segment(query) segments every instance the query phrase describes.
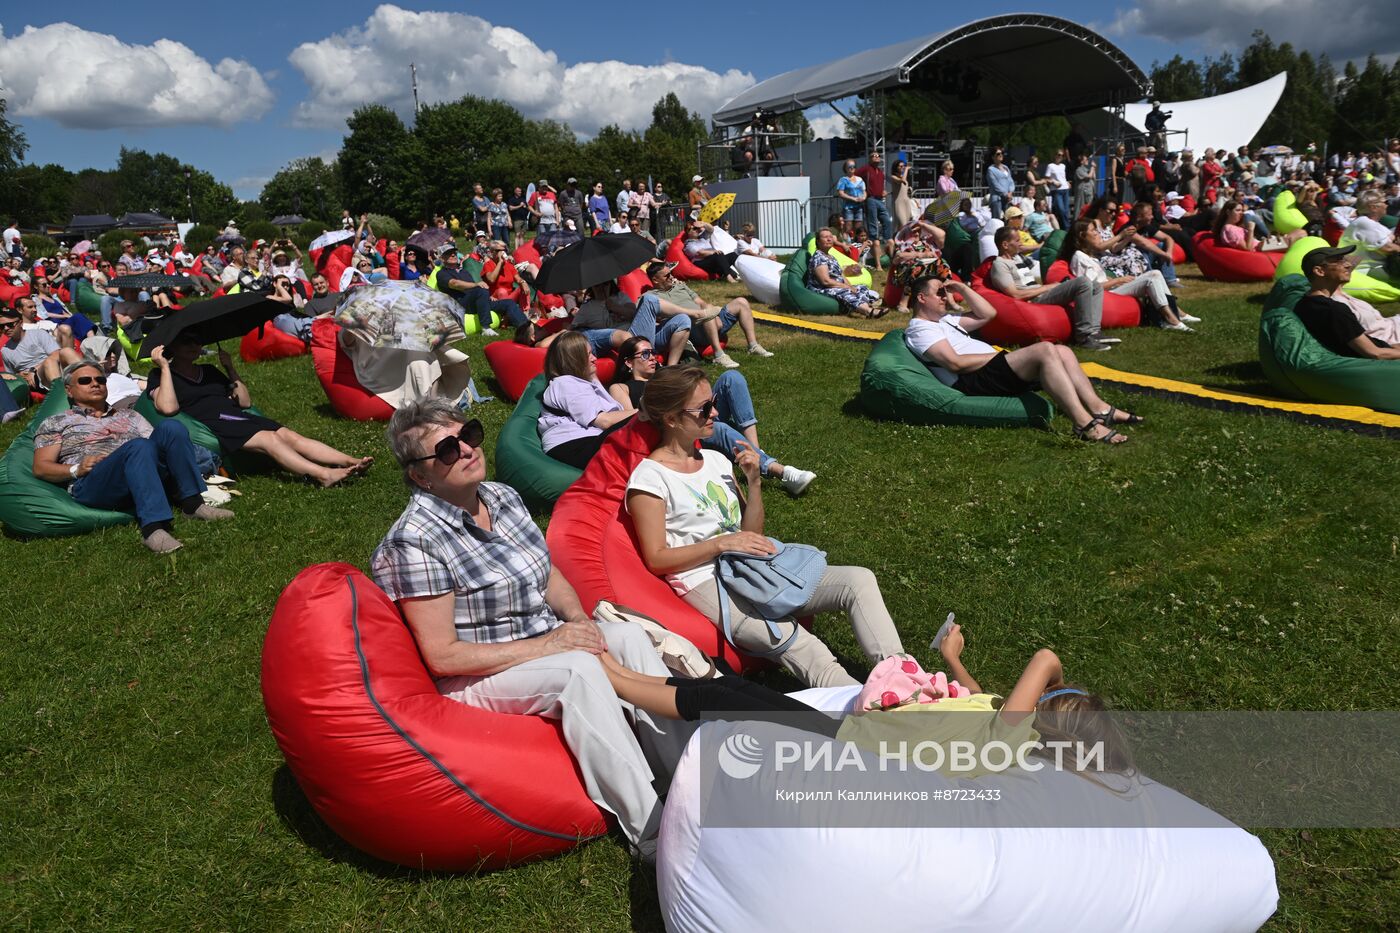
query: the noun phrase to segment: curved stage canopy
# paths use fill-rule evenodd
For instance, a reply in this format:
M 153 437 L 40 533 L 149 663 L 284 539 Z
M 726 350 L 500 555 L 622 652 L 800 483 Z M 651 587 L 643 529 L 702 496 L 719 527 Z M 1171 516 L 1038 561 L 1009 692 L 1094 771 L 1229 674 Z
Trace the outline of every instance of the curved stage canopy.
M 769 78 L 730 100 L 712 116 L 719 125 L 745 124 L 757 109 L 781 114 L 875 90 L 905 86 L 923 92 L 956 124 L 1023 118 L 1109 106 L 1143 98 L 1151 87 L 1148 78 L 1121 50 L 1091 30 L 1067 20 L 1042 14 L 1008 14 L 980 20 L 943 33 L 913 39 Z
M 1169 149 L 1191 148 L 1198 157 L 1208 148 L 1236 151 L 1240 146 L 1249 144 L 1265 123 L 1286 88 L 1287 72 L 1281 72 L 1261 83 L 1213 97 L 1162 104 L 1162 109 L 1173 114 L 1167 124 L 1167 131 L 1187 130 L 1187 137 L 1168 136 Z M 1073 118 L 1093 135 L 1108 136 L 1112 129 L 1113 114 L 1104 110 L 1097 110 L 1077 115 Z M 1125 106 L 1123 131 L 1129 135 L 1144 134 L 1143 122 L 1151 108 L 1149 103 L 1136 103 Z

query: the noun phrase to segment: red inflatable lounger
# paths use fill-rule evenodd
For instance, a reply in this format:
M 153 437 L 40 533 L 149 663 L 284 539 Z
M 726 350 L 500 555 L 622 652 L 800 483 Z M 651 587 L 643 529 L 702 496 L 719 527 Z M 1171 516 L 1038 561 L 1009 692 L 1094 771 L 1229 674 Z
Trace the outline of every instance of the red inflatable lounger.
M 684 253 L 684 233 L 678 233 L 672 240 L 668 248 L 665 260 L 669 263 L 676 263 L 676 267 L 672 271 L 673 277 L 683 280 L 706 280 L 710 278 L 709 274 L 694 264 Z
M 1102 321 L 1101 325 L 1103 329 L 1118 328 L 1136 328 L 1141 322 L 1141 306 L 1135 298 L 1106 292 L 1104 296 Z M 1057 260 L 1048 268 L 1045 278 L 1046 284 L 1056 284 L 1072 277 L 1068 263 L 1063 260 Z
M 1068 342 L 1071 332 L 1069 314 L 1065 308 L 1055 305 L 1041 305 L 1015 299 L 988 287 L 984 280 L 990 269 L 992 260 L 987 260 L 975 269 L 971 277 L 971 287 L 991 304 L 998 314 L 978 331 L 978 337 L 988 342 L 1001 345 L 1027 345 L 1039 341 Z
M 667 583 L 650 572 L 641 558 L 623 500 L 626 485 L 635 466 L 651 452 L 657 439 L 653 426 L 636 419 L 612 434 L 593 458 L 581 477 L 566 490 L 553 507 L 546 538 L 554 564 L 576 590 L 585 610 L 589 612 L 603 599 L 638 610 L 689 640 L 711 657 L 721 656 L 737 670 L 763 666 L 763 662 L 739 653 L 724 640 L 717 626 L 674 593 Z
M 498 714 L 440 696 L 394 603 L 361 572 L 349 564 L 329 563 L 303 569 L 280 596 L 263 644 L 261 684 L 268 723 L 290 769 L 316 812 L 349 844 L 385 861 L 429 871 L 472 871 L 502 867 L 567 851 L 579 842 L 606 832 L 604 813 L 587 797 L 574 761 L 555 722 L 536 716 Z
M 503 394 L 511 401 L 517 401 L 530 381 L 543 372 L 546 349 L 526 346 L 506 339 L 485 344 L 484 353 Z M 598 378 L 606 386 L 615 377 L 616 361 L 610 357 L 604 357 L 597 360 Z
M 357 380 L 351 360 L 338 346 L 339 325 L 327 318 L 318 318 L 312 321 L 311 353 L 315 371 L 333 409 L 342 416 L 357 420 L 373 420 L 386 421 L 393 415 L 393 408 L 377 396 L 365 389 Z
M 250 362 L 265 361 L 300 356 L 309 352 L 309 347 L 299 338 L 284 332 L 269 322 L 245 334 L 240 343 L 240 355 L 243 361 Z
M 1208 231 L 1202 231 L 1193 238 L 1193 252 L 1196 263 L 1201 272 L 1210 279 L 1226 282 L 1243 282 L 1272 281 L 1275 271 L 1285 252 L 1281 251 L 1261 252 L 1219 247 L 1215 242 L 1213 234 Z

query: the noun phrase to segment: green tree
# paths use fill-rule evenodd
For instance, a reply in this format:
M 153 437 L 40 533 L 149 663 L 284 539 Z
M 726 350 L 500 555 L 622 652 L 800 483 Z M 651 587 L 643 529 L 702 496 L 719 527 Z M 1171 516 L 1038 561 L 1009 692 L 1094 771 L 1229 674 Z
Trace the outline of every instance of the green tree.
M 1185 59 L 1178 53 L 1163 65 L 1154 61 L 1150 74 L 1154 98 L 1166 102 L 1193 100 L 1204 96 L 1204 83 L 1200 66 L 1193 60 Z
M 1400 72 L 1383 67 L 1373 53 L 1367 59 L 1363 68 L 1358 69 L 1354 62 L 1348 62 L 1338 88 L 1332 141 L 1341 149 L 1380 148 L 1387 136 L 1393 133 L 1400 110 L 1395 97 L 1400 91 Z
M 325 203 L 327 211 L 338 215 L 341 209 L 340 179 L 334 163 L 327 165 L 319 156 L 293 160 L 277 172 L 263 187 L 259 200 L 269 216 L 296 214 L 307 217 L 319 214 L 321 202 Z
M 632 154 L 633 161 L 640 154 L 646 165 L 633 167 L 630 173 L 633 177 L 650 175 L 654 181 L 661 181 L 672 193 L 688 190 L 690 178 L 695 174 L 697 146 L 708 138 L 709 134 L 704 120 L 699 114 L 685 108 L 674 93 L 668 93 L 653 106 L 651 123 L 643 133 L 641 152 Z M 624 154 L 613 151 L 614 158 L 627 159 Z M 615 147 L 620 140 L 614 138 L 607 145 Z
M 3 173 L 4 181 L 0 185 L 0 215 L 18 220 L 21 226 L 32 227 L 44 223 L 66 223 L 69 218 L 69 210 L 74 192 L 76 176 L 61 166 L 54 164 L 37 165 L 27 164 Z
M 86 168 L 76 173 L 69 208 L 70 213 L 82 215 L 107 214 L 115 216 L 120 213 L 118 206 L 118 193 L 115 171 Z
M 341 204 L 355 212 L 370 211 L 398 215 L 406 188 L 412 185 L 404 176 L 404 163 L 411 134 L 394 111 L 380 104 L 369 104 L 356 109 L 347 121 L 348 131 L 335 164 L 340 181 L 334 197 L 325 182 L 315 202 L 306 204 L 305 211 L 319 215 L 338 215 Z
M 166 153 L 152 153 L 122 147 L 113 177 L 115 204 L 112 212 L 151 211 L 177 219 L 188 218 L 193 207 L 194 217 L 200 221 L 222 224 L 237 214 L 240 202 L 228 186 L 219 182 L 209 173 L 184 164 Z
M 1228 51 L 1214 59 L 1205 58 L 1202 68 L 1202 96 L 1216 96 L 1238 89 L 1242 86 L 1238 80 L 1234 58 Z
M 7 101 L 0 97 L 0 177 L 18 168 L 28 150 L 27 138 L 18 125 L 9 121 L 6 115 L 7 109 Z

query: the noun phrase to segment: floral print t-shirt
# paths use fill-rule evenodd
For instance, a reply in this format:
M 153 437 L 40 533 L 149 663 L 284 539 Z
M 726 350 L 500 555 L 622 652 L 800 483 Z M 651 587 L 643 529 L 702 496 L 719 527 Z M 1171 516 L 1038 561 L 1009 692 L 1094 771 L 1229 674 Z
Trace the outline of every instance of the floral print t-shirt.
M 661 498 L 665 506 L 666 543 L 668 547 L 681 547 L 741 530 L 741 512 L 733 465 L 723 453 L 701 448 L 702 467 L 694 473 L 682 473 L 649 459 L 642 460 L 631 475 L 627 488 L 629 494 L 635 490 Z M 679 596 L 706 584 L 713 585 L 715 569 L 711 562 L 701 566 L 665 576 L 667 581 Z

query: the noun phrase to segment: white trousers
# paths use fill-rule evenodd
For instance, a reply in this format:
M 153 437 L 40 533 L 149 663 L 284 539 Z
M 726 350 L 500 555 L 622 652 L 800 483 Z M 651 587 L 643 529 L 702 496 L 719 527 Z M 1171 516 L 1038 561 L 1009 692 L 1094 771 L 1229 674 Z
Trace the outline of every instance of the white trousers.
M 1148 301 L 1153 309 L 1160 310 L 1168 307 L 1168 299 L 1169 290 L 1161 272 L 1155 269 L 1139 275 L 1132 281 L 1112 289 L 1112 293 Z

